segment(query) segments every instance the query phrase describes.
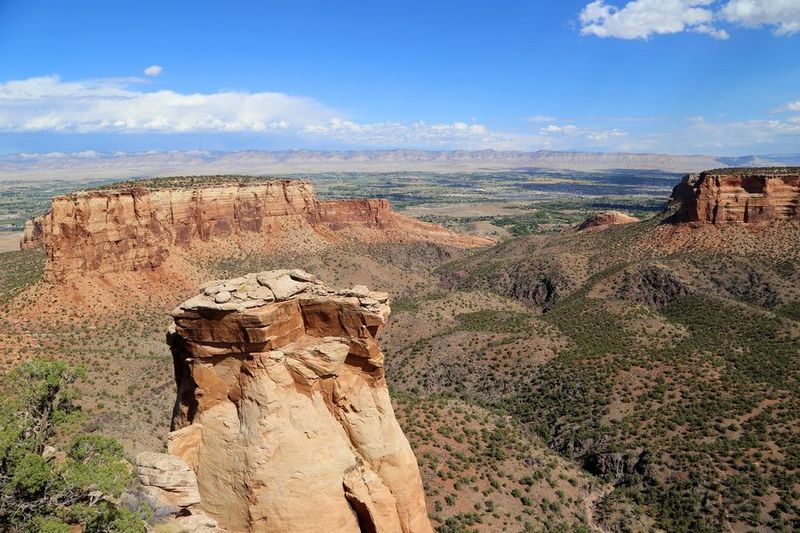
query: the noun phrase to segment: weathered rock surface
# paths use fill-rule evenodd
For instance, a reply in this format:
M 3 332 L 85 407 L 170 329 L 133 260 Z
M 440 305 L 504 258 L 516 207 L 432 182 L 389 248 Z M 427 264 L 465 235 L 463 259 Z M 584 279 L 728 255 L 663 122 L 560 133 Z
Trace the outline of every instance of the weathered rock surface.
M 674 222 L 694 222 L 718 224 L 727 222 L 761 224 L 781 220 L 800 220 L 800 168 L 779 168 L 727 169 L 713 170 L 685 176 L 680 184 L 673 189 L 671 201 L 678 206 L 677 211 L 673 218 Z
M 139 491 L 146 499 L 150 508 L 154 514 L 154 520 L 169 523 L 173 527 L 171 531 L 198 533 L 216 533 L 224 530 L 219 529 L 215 520 L 205 514 L 198 505 L 201 501 L 195 473 L 183 459 L 174 455 L 152 452 L 143 452 L 136 457 L 136 473 L 140 484 Z
M 173 355 L 178 392 L 169 441 L 169 453 L 181 458 L 195 471 L 200 498 L 199 507 L 228 531 L 288 532 L 431 532 L 418 465 L 414 455 L 395 418 L 384 377 L 384 359 L 376 338 L 390 313 L 386 294 L 369 291 L 365 286 L 335 292 L 306 272 L 285 270 L 265 272 L 206 284 L 197 295 L 172 312 L 176 323 L 168 336 Z M 231 296 L 222 303 L 216 297 L 224 292 Z
M 26 221 L 20 243 L 20 250 L 32 249 L 41 248 L 44 242 L 44 217 L 35 217 L 27 221 Z
M 608 211 L 599 213 L 588 218 L 577 227 L 578 231 L 591 230 L 596 231 L 601 230 L 613 225 L 618 225 L 631 223 L 640 221 L 636 218 L 618 211 Z
M 418 221 L 395 213 L 386 200 L 368 199 L 333 201 L 317 201 L 310 183 L 296 180 L 265 181 L 257 183 L 239 183 L 179 189 L 156 189 L 136 188 L 88 191 L 54 198 L 49 213 L 28 222 L 20 246 L 24 248 L 44 246 L 47 258 L 45 277 L 50 281 L 63 281 L 94 273 L 124 272 L 155 268 L 163 263 L 175 247 L 187 248 L 194 243 L 257 233 L 261 239 L 270 239 L 292 230 L 307 230 L 326 240 L 333 235 L 359 229 L 373 230 L 386 240 L 426 240 L 462 247 L 470 247 L 491 244 L 487 239 L 457 234 L 439 226 Z

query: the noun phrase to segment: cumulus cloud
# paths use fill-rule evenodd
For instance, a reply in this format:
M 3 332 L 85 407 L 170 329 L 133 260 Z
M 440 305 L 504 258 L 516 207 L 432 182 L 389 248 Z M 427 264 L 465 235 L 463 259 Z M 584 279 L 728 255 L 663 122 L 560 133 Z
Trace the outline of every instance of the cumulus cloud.
M 774 32 L 778 35 L 789 35 L 800 31 L 800 2 L 796 0 L 730 0 L 721 10 L 721 15 L 725 20 L 748 27 L 770 26 L 774 28 Z
M 539 115 L 520 131 L 497 130 L 476 120 L 439 122 L 415 121 L 359 121 L 315 99 L 274 92 L 223 91 L 207 93 L 184 93 L 168 90 L 148 91 L 149 86 L 133 79 L 65 81 L 55 76 L 0 82 L 0 134 L 39 132 L 70 134 L 147 134 L 166 135 L 199 133 L 225 135 L 231 133 L 272 136 L 299 146 L 327 144 L 338 146 L 521 150 L 589 150 L 617 151 L 626 147 L 697 152 L 710 148 L 726 149 L 741 146 L 796 146 L 800 139 L 800 101 L 788 102 L 780 111 L 790 115 L 780 120 L 753 120 L 730 123 L 713 123 L 702 117 L 694 117 L 678 130 L 660 133 L 657 139 L 640 125 L 634 125 L 634 134 L 615 126 L 625 118 L 551 120 Z
M 786 110 L 791 111 L 800 112 L 800 100 L 797 101 L 788 103 L 785 107 Z
M 144 74 L 150 77 L 156 77 L 162 73 L 163 69 L 163 67 L 158 65 L 152 65 L 144 69 Z
M 627 136 L 627 132 L 617 128 L 608 129 L 581 127 L 571 124 L 564 125 L 550 124 L 539 129 L 540 135 L 560 138 L 565 141 L 590 147 L 600 147 L 609 145 L 611 142 Z
M 151 132 L 174 133 L 201 132 L 261 132 L 286 129 L 293 125 L 300 127 L 322 120 L 333 118 L 334 112 L 313 99 L 272 92 L 251 93 L 231 91 L 185 94 L 167 90 L 152 92 L 144 92 L 125 82 L 102 80 L 65 82 L 55 75 L 0 83 L 0 132 L 24 132 L 47 131 L 84 133 L 103 132 Z
M 728 33 L 713 26 L 714 13 L 710 6 L 715 0 L 632 0 L 621 8 L 608 4 L 603 0 L 595 0 L 585 6 L 580 15 L 581 33 L 585 35 L 594 35 L 600 37 L 613 37 L 625 39 L 646 39 L 656 34 L 671 34 L 689 31 L 704 33 L 720 39 L 728 38 Z
M 718 39 L 727 39 L 731 35 L 724 29 L 719 27 L 720 23 L 725 22 L 750 28 L 771 27 L 776 35 L 789 35 L 800 31 L 800 2 L 793 0 L 631 0 L 620 7 L 608 3 L 604 0 L 594 0 L 585 6 L 580 14 L 581 34 L 626 39 L 646 39 L 654 35 L 680 33 L 685 31 L 706 34 Z
M 402 122 L 380 122 L 362 123 L 350 120 L 334 109 L 314 99 L 274 92 L 228 91 L 186 94 L 168 90 L 148 92 L 137 87 L 136 80 L 109 80 L 63 81 L 56 75 L 0 83 L 0 133 L 39 132 L 80 133 L 146 133 L 169 134 L 204 133 L 241 133 L 270 134 L 339 141 L 344 144 L 473 148 L 531 148 L 528 136 L 511 133 L 490 132 L 485 125 L 458 121 L 450 123 Z

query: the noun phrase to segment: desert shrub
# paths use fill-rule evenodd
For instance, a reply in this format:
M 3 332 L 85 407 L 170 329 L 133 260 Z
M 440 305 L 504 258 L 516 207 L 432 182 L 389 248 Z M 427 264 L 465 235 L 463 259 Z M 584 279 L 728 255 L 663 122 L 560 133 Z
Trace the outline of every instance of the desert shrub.
M 75 402 L 77 398 L 73 383 L 83 375 L 82 370 L 70 368 L 66 363 L 39 359 L 21 364 L 2 381 L 0 403 L 0 524 L 6 524 L 9 531 L 31 531 L 57 533 L 69 531 L 69 524 L 78 524 L 87 532 L 144 532 L 144 525 L 139 517 L 114 503 L 131 481 L 121 445 L 112 438 L 81 433 L 75 430 L 81 414 Z M 70 441 L 65 453 L 59 450 L 59 443 Z

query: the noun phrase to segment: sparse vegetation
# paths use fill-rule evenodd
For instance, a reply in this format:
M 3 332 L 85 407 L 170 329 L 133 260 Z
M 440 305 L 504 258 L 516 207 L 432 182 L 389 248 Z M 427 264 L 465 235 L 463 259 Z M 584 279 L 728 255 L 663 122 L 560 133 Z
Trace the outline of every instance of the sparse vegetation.
M 73 383 L 84 374 L 82 370 L 73 370 L 64 363 L 39 359 L 21 364 L 3 380 L 0 401 L 0 522 L 13 531 L 70 531 L 70 524 L 78 524 L 87 532 L 145 532 L 143 519 L 115 503 L 130 481 L 128 466 L 125 462 L 121 445 L 112 438 L 75 431 L 82 412 L 75 402 L 77 398 Z
M 608 195 L 578 201 L 523 201 L 490 216 L 434 215 L 453 227 L 503 235 L 527 235 L 478 252 L 464 253 L 424 244 L 350 246 L 280 255 L 241 254 L 198 265 L 208 279 L 272 268 L 304 268 L 336 286 L 362 284 L 392 293 L 393 315 L 381 338 L 396 412 L 422 466 L 431 515 L 439 531 L 588 531 L 585 499 L 609 482 L 616 486 L 594 509 L 593 521 L 618 531 L 717 531 L 731 527 L 741 531 L 790 531 L 800 528 L 800 404 L 798 339 L 800 335 L 800 232 L 796 224 L 753 234 L 736 227 L 718 229 L 711 237 L 661 226 L 662 217 L 593 234 L 553 233 L 553 229 L 585 218 L 585 210 L 613 208 L 644 215 L 658 207 L 652 197 L 625 201 Z M 40 278 L 43 260 L 40 252 L 0 253 L 0 340 L 9 361 L 47 357 L 87 367 L 86 377 L 78 383 L 82 417 L 69 423 L 72 431 L 115 435 L 129 452 L 163 447 L 174 393 L 171 359 L 162 337 L 169 320 L 156 305 L 119 312 L 108 302 L 99 319 L 76 304 L 59 314 L 20 324 L 7 307 L 31 305 L 36 295 L 27 289 Z M 478 190 L 486 177 L 396 175 L 329 174 L 312 178 L 323 196 L 363 195 L 388 197 L 406 208 L 449 200 L 463 207 L 501 197 L 516 178 L 516 186 L 555 176 L 502 176 L 488 190 Z M 34 493 L 48 474 L 36 458 L 20 464 L 30 475 L 21 476 Z M 56 532 L 70 516 L 49 510 L 35 527 Z M 62 451 L 78 462 L 66 429 L 56 433 Z M 109 457 L 122 454 L 109 444 Z

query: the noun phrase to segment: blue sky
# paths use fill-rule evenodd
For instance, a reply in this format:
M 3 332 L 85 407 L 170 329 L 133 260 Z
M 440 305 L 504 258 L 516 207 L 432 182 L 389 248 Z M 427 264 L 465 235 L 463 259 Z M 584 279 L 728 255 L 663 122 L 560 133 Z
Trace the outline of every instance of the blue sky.
M 451 2 L 162 1 L 150 2 L 0 0 L 0 153 L 99 150 L 362 148 L 566 149 L 739 155 L 753 153 L 800 152 L 800 0 L 622 0 Z

